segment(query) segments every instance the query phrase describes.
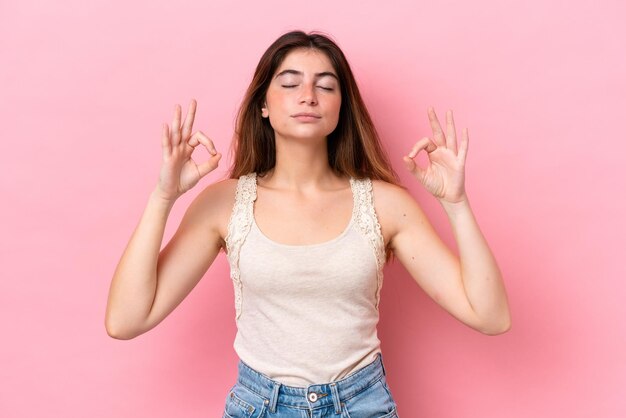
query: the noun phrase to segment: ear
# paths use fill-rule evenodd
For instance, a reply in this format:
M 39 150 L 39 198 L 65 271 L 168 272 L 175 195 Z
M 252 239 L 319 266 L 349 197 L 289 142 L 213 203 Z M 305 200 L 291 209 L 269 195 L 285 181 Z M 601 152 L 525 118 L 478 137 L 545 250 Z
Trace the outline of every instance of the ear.
M 269 112 L 266 106 L 266 104 L 264 104 L 264 105 L 261 109 L 261 114 L 263 118 L 268 118 L 269 116 Z

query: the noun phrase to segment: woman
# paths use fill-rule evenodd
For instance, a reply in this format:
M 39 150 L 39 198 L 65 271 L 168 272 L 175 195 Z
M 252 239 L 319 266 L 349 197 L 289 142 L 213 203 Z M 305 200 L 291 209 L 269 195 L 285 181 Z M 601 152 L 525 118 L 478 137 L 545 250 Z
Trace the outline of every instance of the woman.
M 403 159 L 407 169 L 440 201 L 450 220 L 461 256 L 457 258 L 438 236 L 415 200 L 399 186 L 362 99 L 347 61 L 338 46 L 325 35 L 295 31 L 281 36 L 271 45 L 260 60 L 238 115 L 230 178 L 206 187 L 189 206 L 173 238 L 159 254 L 165 223 L 175 200 L 218 166 L 221 157 L 210 138 L 200 131 L 191 134 L 197 105 L 193 99 L 181 127 L 181 106 L 176 106 L 171 129 L 164 123 L 162 138 L 163 160 L 159 182 L 113 276 L 106 314 L 106 330 L 113 338 L 131 339 L 158 325 L 186 296 L 206 272 L 222 248 L 228 256 L 235 293 L 235 311 L 238 330 L 234 345 L 239 358 L 237 383 L 228 392 L 224 416 L 320 417 L 335 414 L 348 417 L 397 417 L 396 405 L 387 382 L 379 341 L 376 334 L 383 265 L 394 255 L 429 296 L 460 321 L 489 336 L 505 332 L 510 326 L 510 316 L 502 276 L 473 216 L 464 187 L 464 166 L 469 137 L 466 128 L 458 146 L 451 110 L 447 114 L 445 135 L 432 107 L 428 114 L 434 137 L 420 139 Z M 200 143 L 212 153 L 208 161 L 197 166 L 190 155 Z M 427 152 L 431 164 L 424 170 L 413 161 L 421 149 Z

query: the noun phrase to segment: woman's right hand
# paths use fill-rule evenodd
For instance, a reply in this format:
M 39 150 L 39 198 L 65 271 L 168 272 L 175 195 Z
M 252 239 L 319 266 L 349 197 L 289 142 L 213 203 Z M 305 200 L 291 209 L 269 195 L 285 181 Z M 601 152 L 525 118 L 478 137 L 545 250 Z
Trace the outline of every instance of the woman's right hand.
M 166 123 L 163 124 L 162 139 L 162 164 L 160 172 L 159 181 L 156 191 L 163 199 L 173 201 L 197 184 L 202 177 L 217 168 L 221 155 L 217 152 L 211 139 L 200 131 L 191 134 L 197 104 L 195 99 L 192 99 L 183 125 L 181 128 L 181 106 L 176 103 L 171 132 Z M 194 162 L 191 156 L 196 146 L 202 143 L 212 156 L 205 163 L 198 165 Z

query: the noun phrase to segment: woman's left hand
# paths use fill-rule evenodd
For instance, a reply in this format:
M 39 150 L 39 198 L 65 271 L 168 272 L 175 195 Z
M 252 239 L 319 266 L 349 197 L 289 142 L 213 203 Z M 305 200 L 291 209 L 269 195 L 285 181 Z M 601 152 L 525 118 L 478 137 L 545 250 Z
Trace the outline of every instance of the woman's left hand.
M 463 135 L 457 152 L 456 135 L 451 109 L 446 113 L 447 131 L 445 137 L 433 108 L 429 106 L 428 113 L 430 123 L 433 133 L 434 141 L 428 137 L 424 137 L 414 145 L 410 153 L 403 157 L 407 169 L 423 184 L 425 188 L 437 198 L 448 203 L 457 203 L 466 199 L 464 184 L 465 170 L 465 163 L 469 140 L 467 128 L 463 129 Z M 427 169 L 419 168 L 414 159 L 421 149 L 426 149 L 429 162 Z

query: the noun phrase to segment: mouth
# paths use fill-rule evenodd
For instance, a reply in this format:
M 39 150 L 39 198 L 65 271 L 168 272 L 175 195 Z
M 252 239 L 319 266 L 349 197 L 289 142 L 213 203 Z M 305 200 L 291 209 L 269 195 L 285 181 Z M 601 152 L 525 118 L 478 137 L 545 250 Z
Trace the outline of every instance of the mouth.
M 302 113 L 298 113 L 291 115 L 291 116 L 295 118 L 303 118 L 301 119 L 308 118 L 314 118 L 318 119 L 321 118 L 321 115 L 315 113 L 307 112 L 300 112 Z

